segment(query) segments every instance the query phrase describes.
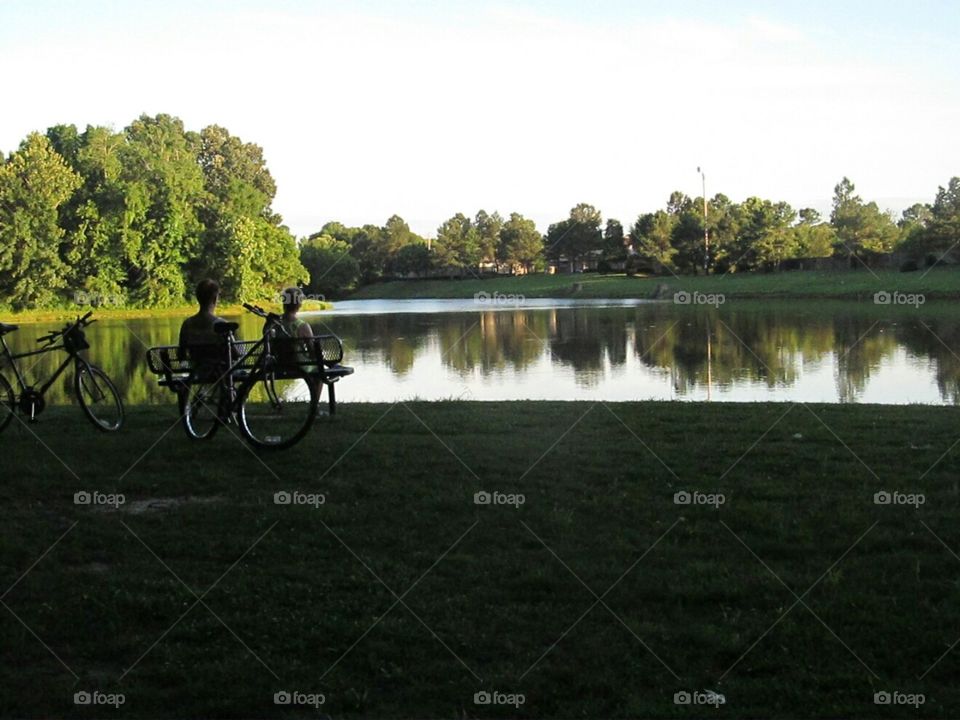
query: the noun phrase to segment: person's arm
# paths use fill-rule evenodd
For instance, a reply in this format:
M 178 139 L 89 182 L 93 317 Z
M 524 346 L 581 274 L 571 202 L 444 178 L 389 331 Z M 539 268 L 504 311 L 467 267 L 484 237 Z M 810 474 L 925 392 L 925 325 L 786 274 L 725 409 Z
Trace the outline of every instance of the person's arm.
M 314 337 L 311 326 L 305 322 L 299 326 L 298 331 L 298 336 L 302 338 L 310 338 Z

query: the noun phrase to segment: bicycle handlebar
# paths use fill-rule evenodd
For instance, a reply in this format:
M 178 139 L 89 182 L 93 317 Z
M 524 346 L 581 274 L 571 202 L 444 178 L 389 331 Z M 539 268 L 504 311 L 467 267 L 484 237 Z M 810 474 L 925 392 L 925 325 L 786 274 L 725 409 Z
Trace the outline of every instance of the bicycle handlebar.
M 36 340 L 40 344 L 44 343 L 51 344 L 71 330 L 76 327 L 86 327 L 98 321 L 89 319 L 92 315 L 94 311 L 88 311 L 84 316 L 78 317 L 76 321 L 68 324 L 62 329 L 58 331 L 52 331 Z

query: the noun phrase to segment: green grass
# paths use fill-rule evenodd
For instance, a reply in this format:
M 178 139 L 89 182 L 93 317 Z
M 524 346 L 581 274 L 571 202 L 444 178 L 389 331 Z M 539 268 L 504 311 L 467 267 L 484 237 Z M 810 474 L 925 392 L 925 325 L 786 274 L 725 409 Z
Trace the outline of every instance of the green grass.
M 690 292 L 721 293 L 730 298 L 772 297 L 791 298 L 833 298 L 871 300 L 875 291 L 924 293 L 928 299 L 960 298 L 960 268 L 939 268 L 926 272 L 922 271 L 907 273 L 886 270 L 870 272 L 865 270 L 832 272 L 804 271 L 700 276 L 628 277 L 624 275 L 575 274 L 548 275 L 542 274 L 484 279 L 397 281 L 365 286 L 352 295 L 351 299 L 471 298 L 478 292 L 516 294 L 531 298 L 560 297 L 595 298 L 651 298 L 659 285 L 666 285 L 668 293 L 684 290 Z
M 98 435 L 74 407 L 55 407 L 28 429 L 17 422 L 0 436 L 3 458 L 0 589 L 6 609 L 0 608 L 0 717 L 313 717 L 314 710 L 273 705 L 273 693 L 284 689 L 325 694 L 321 715 L 384 718 L 545 717 L 688 718 L 957 717 L 960 713 L 960 645 L 920 679 L 960 636 L 960 529 L 957 523 L 960 411 L 951 407 L 652 403 L 443 403 L 343 404 L 335 419 L 322 418 L 306 441 L 287 453 L 255 456 L 227 431 L 205 445 L 186 440 L 171 408 L 133 408 L 122 434 Z M 126 508 L 110 513 L 72 503 L 78 490 L 124 493 Z M 710 688 L 728 699 L 720 710 L 673 705 L 675 691 Z M 127 696 L 121 709 L 74 707 L 73 692 L 95 689 Z M 872 495 L 882 489 L 925 493 L 921 508 L 876 506 Z M 675 505 L 674 493 L 684 489 L 725 494 L 721 509 Z M 873 705 L 874 691 L 924 692 L 921 709 Z M 486 689 L 526 696 L 520 709 L 473 705 L 474 693 Z M 274 505 L 274 492 L 293 489 L 326 495 L 319 508 Z M 520 508 L 474 505 L 479 490 L 524 494 Z M 131 513 L 131 504 L 153 498 L 186 498 L 184 504 Z

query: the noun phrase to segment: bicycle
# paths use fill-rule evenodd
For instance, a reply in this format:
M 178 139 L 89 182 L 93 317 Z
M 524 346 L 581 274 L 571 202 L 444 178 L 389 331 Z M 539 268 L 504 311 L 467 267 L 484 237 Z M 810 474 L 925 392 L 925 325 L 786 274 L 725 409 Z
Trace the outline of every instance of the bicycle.
M 245 310 L 265 319 L 262 335 L 258 341 L 237 341 L 234 335 L 239 323 L 222 321 L 215 324 L 214 330 L 223 342 L 186 347 L 173 346 L 152 348 L 147 354 L 150 370 L 165 378 L 159 383 L 176 391 L 183 425 L 188 437 L 197 440 L 210 440 L 222 425 L 236 424 L 247 441 L 257 449 L 276 450 L 289 448 L 301 440 L 309 430 L 316 416 L 319 397 L 319 381 L 304 369 L 309 364 L 301 356 L 300 339 L 291 337 L 282 326 L 280 316 L 249 304 L 243 304 Z
M 58 331 L 53 331 L 36 340 L 45 346 L 38 350 L 14 354 L 4 337 L 20 328 L 16 325 L 0 323 L 0 366 L 10 365 L 14 374 L 20 391 L 17 397 L 12 384 L 0 374 L 0 433 L 10 424 L 17 410 L 26 416 L 30 422 L 35 422 L 46 407 L 45 394 L 53 384 L 71 364 L 74 368 L 74 390 L 78 401 L 86 416 L 99 431 L 116 432 L 123 425 L 125 414 L 119 392 L 105 372 L 85 359 L 80 353 L 90 347 L 83 329 L 97 321 L 90 319 L 92 311 Z M 17 362 L 25 358 L 58 351 L 66 351 L 67 357 L 50 378 L 38 387 L 29 385 Z

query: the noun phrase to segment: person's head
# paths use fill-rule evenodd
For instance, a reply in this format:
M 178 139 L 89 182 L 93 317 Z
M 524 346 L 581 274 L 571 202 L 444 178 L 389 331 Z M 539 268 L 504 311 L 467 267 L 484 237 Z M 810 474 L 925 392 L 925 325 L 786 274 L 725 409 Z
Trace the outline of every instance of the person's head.
M 281 295 L 284 312 L 286 314 L 296 314 L 300 309 L 304 300 L 304 293 L 299 287 L 290 287 L 283 290 Z
M 199 303 L 201 310 L 212 310 L 216 305 L 219 297 L 220 287 L 218 283 L 211 279 L 204 279 L 197 284 L 195 291 L 196 297 Z

